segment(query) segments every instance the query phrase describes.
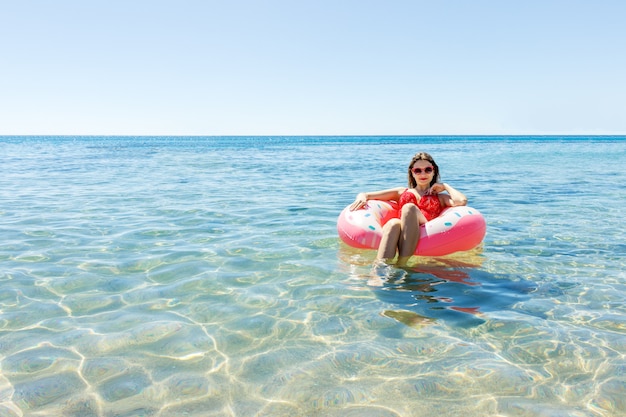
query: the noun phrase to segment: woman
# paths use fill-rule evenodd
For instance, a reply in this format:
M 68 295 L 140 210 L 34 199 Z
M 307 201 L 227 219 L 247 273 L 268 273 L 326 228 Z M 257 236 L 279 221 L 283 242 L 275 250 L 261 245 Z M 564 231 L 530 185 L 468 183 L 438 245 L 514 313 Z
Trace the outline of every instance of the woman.
M 446 183 L 440 183 L 439 169 L 433 158 L 428 153 L 420 152 L 414 156 L 408 168 L 408 176 L 409 188 L 402 187 L 373 192 L 359 193 L 350 207 L 352 211 L 362 208 L 368 200 L 375 200 L 394 201 L 398 203 L 400 217 L 388 221 L 383 228 L 383 236 L 378 251 L 377 258 L 385 261 L 393 259 L 398 251 L 398 263 L 405 263 L 414 253 L 418 243 L 420 232 L 419 226 L 439 216 L 445 207 L 465 206 L 467 202 L 466 196 Z

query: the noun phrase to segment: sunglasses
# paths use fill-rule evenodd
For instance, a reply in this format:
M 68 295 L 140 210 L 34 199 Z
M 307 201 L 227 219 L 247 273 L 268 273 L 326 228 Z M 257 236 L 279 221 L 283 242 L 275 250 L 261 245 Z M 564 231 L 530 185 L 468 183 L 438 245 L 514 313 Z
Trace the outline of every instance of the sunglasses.
M 419 168 L 412 168 L 411 171 L 415 174 L 421 174 L 423 170 L 424 173 L 429 174 L 433 172 L 434 170 L 435 169 L 431 166 L 432 167 L 427 167 L 423 169 Z

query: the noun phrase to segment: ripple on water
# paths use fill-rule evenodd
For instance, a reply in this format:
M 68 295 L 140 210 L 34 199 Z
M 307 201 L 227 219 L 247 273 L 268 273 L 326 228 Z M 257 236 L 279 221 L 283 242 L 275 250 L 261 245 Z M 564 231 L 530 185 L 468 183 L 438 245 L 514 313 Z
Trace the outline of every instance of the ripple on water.
M 198 260 L 188 261 L 181 259 L 176 261 L 176 263 L 164 264 L 155 267 L 148 271 L 147 276 L 150 281 L 162 284 L 174 282 L 183 279 L 187 279 L 204 274 L 206 271 L 207 262 Z
M 311 331 L 315 336 L 331 338 L 338 337 L 344 337 L 351 333 L 355 333 L 359 330 L 354 325 L 352 320 L 346 316 L 341 317 L 332 315 L 322 317 L 314 322 Z
M 613 413 L 616 415 L 626 415 L 626 375 L 622 374 L 622 375 L 610 378 L 600 383 L 597 392 L 594 396 L 592 403 L 594 406 L 605 411 Z
M 98 295 L 87 293 L 89 294 L 72 294 L 64 298 L 63 305 L 70 311 L 72 316 L 79 316 L 95 314 L 105 311 L 112 311 L 122 309 L 126 305 L 123 301 L 121 295 L 106 295 L 98 294 Z
M 241 291 L 237 297 L 236 302 L 243 307 L 260 310 L 270 310 L 285 302 L 281 296 L 281 290 L 279 287 L 267 285 L 255 285 L 244 291 Z
M 3 374 L 15 378 L 24 377 L 40 373 L 45 370 L 49 373 L 69 368 L 78 369 L 80 363 L 81 357 L 73 351 L 44 344 L 37 347 L 17 352 L 4 358 L 1 363 Z
M 167 387 L 168 393 L 168 397 L 180 400 L 187 398 L 198 398 L 209 394 L 209 380 L 201 375 L 185 373 L 179 373 L 166 380 L 163 384 Z
M 17 331 L 34 326 L 41 322 L 42 319 L 61 318 L 67 316 L 67 311 L 60 306 L 54 303 L 44 302 L 37 302 L 37 308 L 33 308 L 29 303 L 21 307 L 20 309 L 5 313 L 0 318 L 0 330 L 15 330 Z
M 388 371 L 391 360 L 394 357 L 393 352 L 381 348 L 381 346 L 375 344 L 361 345 L 363 344 L 355 345 L 348 344 L 337 348 L 334 353 L 326 356 L 325 361 L 329 361 L 328 365 L 332 365 L 335 369 L 335 373 L 346 379 L 355 378 L 362 371 L 366 369 L 371 374 L 384 373 Z
M 182 373 L 165 380 L 162 384 L 164 395 L 165 403 L 160 412 L 160 416 L 176 417 L 189 415 L 194 416 L 221 416 L 225 415 L 232 414 L 233 393 L 241 388 L 237 381 L 220 374 L 211 374 L 195 375 L 191 373 Z
M 98 358 L 86 359 L 82 368 L 82 375 L 90 384 L 95 385 L 102 381 L 124 373 L 129 368 L 132 366 L 132 361 L 117 357 L 104 357 L 102 358 Z
M 141 323 L 125 331 L 106 334 L 101 336 L 98 341 L 97 346 L 93 346 L 95 351 L 103 353 L 109 353 L 133 347 L 146 346 L 165 340 L 173 336 L 186 326 L 183 323 L 175 322 L 156 321 L 156 322 Z
M 65 401 L 57 407 L 58 412 L 54 412 L 52 408 L 50 415 L 57 415 L 65 417 L 99 417 L 101 414 L 101 407 L 99 407 L 97 399 L 95 395 L 80 395 L 80 394 Z
M 608 313 L 596 319 L 592 320 L 591 324 L 601 329 L 602 329 L 622 334 L 626 333 L 626 316 L 622 314 L 610 314 Z
M 462 366 L 455 369 L 455 376 L 457 377 L 458 387 L 466 392 L 475 390 L 475 394 L 488 392 L 495 395 L 506 396 L 522 396 L 529 395 L 537 381 L 537 376 L 535 372 L 507 362 L 495 362 L 491 359 L 486 357 L 476 361 L 472 364 L 466 363 Z M 471 390 L 467 387 L 474 387 Z
M 30 263 L 41 263 L 50 260 L 50 258 L 48 255 L 41 253 L 26 252 L 19 255 L 11 259 L 17 262 Z
M 239 377 L 257 384 L 261 384 L 275 375 L 293 367 L 300 367 L 304 364 L 314 360 L 319 354 L 315 346 L 297 346 L 295 347 L 276 347 L 271 350 L 263 350 L 257 353 L 252 353 L 241 362 L 241 371 L 236 374 Z
M 173 337 L 163 339 L 142 347 L 142 351 L 150 352 L 156 357 L 164 357 L 178 360 L 179 361 L 188 361 L 203 358 L 208 361 L 210 357 L 214 361 L 213 366 L 218 366 L 223 360 L 222 356 L 216 349 L 214 342 L 214 337 L 210 332 L 206 332 L 201 327 L 194 325 L 184 325 L 184 327 Z
M 100 383 L 96 388 L 97 392 L 101 395 L 103 399 L 109 402 L 115 402 L 141 394 L 146 388 L 152 385 L 150 378 L 144 370 L 140 368 L 130 368 L 125 372 L 116 376 L 114 376 Z
M 8 288 L 2 288 L 2 291 L 0 291 L 0 307 L 8 307 L 13 308 L 18 306 L 20 301 L 21 291 L 16 289 Z
M 59 276 L 49 279 L 41 280 L 41 285 L 55 293 L 64 295 L 79 294 L 87 293 L 91 291 L 101 291 L 104 286 L 110 281 L 110 278 L 106 278 L 94 273 L 88 273 L 82 272 L 68 276 Z
M 263 313 L 257 313 L 251 316 L 236 317 L 232 320 L 228 322 L 228 328 L 233 331 L 239 331 L 248 336 L 255 338 L 268 338 L 275 334 L 275 326 L 278 320 L 278 319 Z
M 502 397 L 496 398 L 497 404 L 497 411 L 503 415 L 514 417 L 533 417 L 537 416 L 554 417 L 590 417 L 589 411 L 579 406 L 573 406 L 565 404 L 560 404 L 546 401 L 542 401 L 535 398 Z
M 371 406 L 362 405 L 352 406 L 341 407 L 337 409 L 324 409 L 324 416 L 331 417 L 400 417 L 402 415 L 391 409 L 373 405 Z
M 23 416 L 23 412 L 16 407 L 15 404 L 0 404 L 0 416 L 5 417 L 21 417 Z
M 76 373 L 70 372 L 64 372 L 51 376 L 47 376 L 40 378 L 31 378 L 14 384 L 15 391 L 13 397 L 13 401 L 18 404 L 24 409 L 29 410 L 36 410 L 52 403 L 71 396 L 75 393 L 83 390 L 87 387 L 84 382 Z

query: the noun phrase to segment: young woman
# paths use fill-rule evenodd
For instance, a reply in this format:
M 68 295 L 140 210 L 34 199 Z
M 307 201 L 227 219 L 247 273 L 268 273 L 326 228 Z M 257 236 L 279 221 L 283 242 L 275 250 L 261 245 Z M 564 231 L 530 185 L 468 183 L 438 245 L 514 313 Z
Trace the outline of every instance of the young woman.
M 397 201 L 399 208 L 399 218 L 389 220 L 383 227 L 383 236 L 378 251 L 377 257 L 385 261 L 393 259 L 398 251 L 398 263 L 405 263 L 414 253 L 418 243 L 420 231 L 419 226 L 439 216 L 445 207 L 464 206 L 467 202 L 466 196 L 446 183 L 440 183 L 439 168 L 432 157 L 428 153 L 420 152 L 413 157 L 408 168 L 408 188 L 402 187 L 372 192 L 359 193 L 349 209 L 355 211 L 364 206 L 368 200 Z

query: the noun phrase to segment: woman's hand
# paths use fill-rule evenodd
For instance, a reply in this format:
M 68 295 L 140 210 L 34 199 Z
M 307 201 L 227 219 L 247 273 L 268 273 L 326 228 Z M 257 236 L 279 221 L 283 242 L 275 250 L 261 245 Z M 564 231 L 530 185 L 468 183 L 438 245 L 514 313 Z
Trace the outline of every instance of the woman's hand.
M 462 193 L 446 183 L 436 183 L 430 188 L 429 192 L 434 193 L 447 192 L 449 196 L 447 205 L 452 206 L 463 206 L 467 204 L 467 197 Z
M 444 184 L 440 183 L 436 183 L 432 185 L 428 191 L 428 194 L 437 194 L 446 191 L 446 188 Z
M 365 193 L 359 193 L 356 198 L 354 202 L 349 206 L 349 210 L 352 211 L 359 209 L 365 206 L 367 202 L 367 197 Z
M 399 187 L 390 189 L 378 191 L 363 192 L 358 194 L 354 202 L 348 207 L 351 212 L 366 206 L 369 200 L 397 201 L 402 193 L 406 188 L 404 187 Z

